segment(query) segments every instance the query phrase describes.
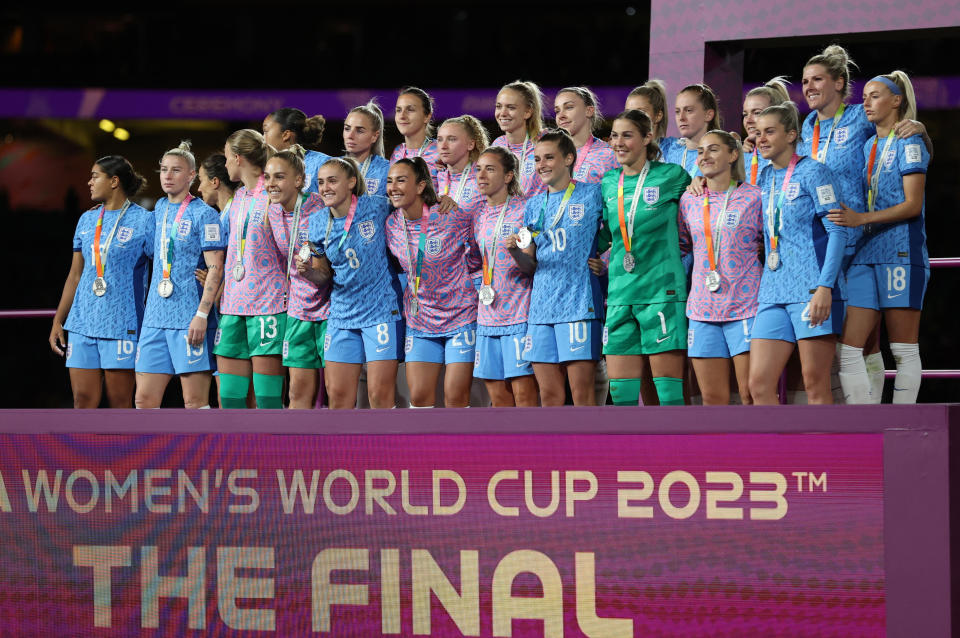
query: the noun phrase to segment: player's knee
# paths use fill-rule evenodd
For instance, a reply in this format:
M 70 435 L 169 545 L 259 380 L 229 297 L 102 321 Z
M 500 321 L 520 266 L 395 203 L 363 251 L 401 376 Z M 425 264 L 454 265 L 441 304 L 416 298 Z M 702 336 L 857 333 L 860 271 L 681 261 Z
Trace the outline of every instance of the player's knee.
M 435 391 L 425 387 L 410 387 L 410 403 L 415 406 L 422 407 L 426 407 L 433 406 L 435 402 Z
M 83 390 L 74 391 L 74 409 L 94 409 L 98 407 L 99 397 L 95 392 Z

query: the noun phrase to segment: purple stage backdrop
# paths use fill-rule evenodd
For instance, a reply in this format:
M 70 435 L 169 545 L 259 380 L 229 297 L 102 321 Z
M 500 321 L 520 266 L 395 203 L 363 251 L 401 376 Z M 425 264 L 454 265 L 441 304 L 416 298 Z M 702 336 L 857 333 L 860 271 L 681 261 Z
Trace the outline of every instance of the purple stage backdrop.
M 251 629 L 280 635 L 583 636 L 885 636 L 914 594 L 938 608 L 943 577 L 924 562 L 943 565 L 946 555 L 937 521 L 942 519 L 947 478 L 930 446 L 945 435 L 949 408 L 902 410 L 625 409 L 487 410 L 352 414 L 243 412 L 4 412 L 0 460 L 0 631 L 22 635 L 247 635 Z M 948 612 L 912 609 L 926 614 L 929 627 L 949 628 Z M 900 493 L 909 489 L 925 513 L 913 514 Z M 923 583 L 909 572 L 926 569 Z M 908 451 L 921 441 L 920 458 Z

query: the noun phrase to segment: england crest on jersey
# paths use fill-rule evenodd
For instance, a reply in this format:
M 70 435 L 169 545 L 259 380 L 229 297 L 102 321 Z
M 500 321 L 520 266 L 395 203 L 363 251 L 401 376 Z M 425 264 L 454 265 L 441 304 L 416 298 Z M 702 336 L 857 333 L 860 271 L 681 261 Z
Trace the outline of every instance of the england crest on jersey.
M 264 216 L 264 212 L 258 209 L 252 212 L 251 218 L 251 222 L 254 224 L 259 225 L 263 223 Z
M 374 195 L 378 191 L 380 179 L 375 179 L 369 178 L 365 179 L 366 189 L 368 195 Z
M 129 227 L 120 227 L 117 231 L 116 237 L 118 242 L 125 243 L 130 240 L 133 236 L 133 229 Z
M 308 232 L 305 230 L 300 230 L 298 233 L 298 243 L 302 245 L 307 243 L 308 239 Z
M 503 223 L 500 229 L 500 233 L 499 233 L 501 237 L 507 237 L 514 233 L 514 228 L 511 224 L 507 223 Z
M 890 169 L 893 165 L 896 158 L 896 152 L 887 152 L 884 156 L 884 162 L 883 164 L 886 169 Z
M 439 255 L 442 249 L 442 239 L 439 237 L 434 237 L 428 239 L 426 243 L 426 253 L 431 256 L 435 256 Z
M 192 227 L 192 219 L 182 219 L 178 225 L 177 233 L 179 237 L 183 238 L 188 236 Z
M 848 138 L 849 132 L 849 127 L 840 127 L 835 130 L 833 136 L 836 143 L 841 145 L 845 143 Z
M 792 201 L 798 197 L 800 193 L 800 183 L 791 182 L 787 187 L 785 195 L 787 199 Z
M 584 216 L 584 204 L 573 204 L 569 206 L 569 214 L 572 221 L 576 222 L 581 220 Z
M 376 230 L 376 226 L 372 220 L 367 220 L 360 223 L 358 227 L 360 236 L 364 239 L 367 240 L 371 239 L 375 234 Z
M 659 187 L 645 187 L 643 190 L 643 201 L 648 205 L 653 205 L 659 201 Z
M 741 213 L 739 210 L 727 210 L 723 219 L 722 223 L 729 228 L 736 228 L 739 224 Z

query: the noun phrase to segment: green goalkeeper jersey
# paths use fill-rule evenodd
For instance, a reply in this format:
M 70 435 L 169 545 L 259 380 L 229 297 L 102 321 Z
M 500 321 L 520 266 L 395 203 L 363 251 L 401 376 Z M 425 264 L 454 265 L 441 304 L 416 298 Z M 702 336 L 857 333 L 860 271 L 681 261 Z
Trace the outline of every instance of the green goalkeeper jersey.
M 625 268 L 625 247 L 620 227 L 618 208 L 618 185 L 622 168 L 611 170 L 604 175 L 601 184 L 604 207 L 604 224 L 598 236 L 600 254 L 611 247 L 607 304 L 611 306 L 659 303 L 671 301 L 685 301 L 687 296 L 686 276 L 680 253 L 678 229 L 678 202 L 692 179 L 680 165 L 649 160 L 650 167 L 641 188 L 635 195 L 641 199 L 637 204 L 633 227 L 631 252 L 635 265 L 629 273 Z M 639 175 L 624 177 L 624 229 L 628 228 L 631 206 L 637 185 Z

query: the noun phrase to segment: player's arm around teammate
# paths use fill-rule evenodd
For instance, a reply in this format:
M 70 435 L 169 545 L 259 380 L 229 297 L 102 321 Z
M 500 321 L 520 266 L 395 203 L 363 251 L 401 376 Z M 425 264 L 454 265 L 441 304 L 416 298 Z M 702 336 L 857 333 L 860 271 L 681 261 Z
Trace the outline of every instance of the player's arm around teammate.
M 537 143 L 535 157 L 538 174 L 549 189 L 526 202 L 524 226 L 518 235 L 508 236 L 506 244 L 519 268 L 533 277 L 525 359 L 532 362 L 540 391 L 541 405 L 558 406 L 565 403 L 565 381 L 569 379 L 574 405 L 595 405 L 595 364 L 600 357 L 603 303 L 599 280 L 589 269 L 587 259 L 596 252 L 596 237 L 603 206 L 599 185 L 572 181 L 572 176 L 577 160 L 577 152 L 573 139 L 562 129 L 546 131 Z
M 517 232 L 523 223 L 524 201 L 518 178 L 519 164 L 517 157 L 505 147 L 491 146 L 482 153 L 477 162 L 477 184 L 485 202 L 474 221 L 476 238 L 482 257 L 482 284 L 478 294 L 478 333 L 473 376 L 484 380 L 494 407 L 537 406 L 537 387 L 531 364 L 523 358 L 532 283 L 532 277 L 519 268 L 507 249 L 506 239 Z
M 384 225 L 389 211 L 388 201 L 383 197 L 368 195 L 359 167 L 353 158 L 331 158 L 318 171 L 319 193 L 326 208 L 311 216 L 309 239 L 317 248 L 321 256 L 313 256 L 309 263 L 298 260 L 298 271 L 319 286 L 331 280 L 330 311 L 324 343 L 325 374 L 330 407 L 334 409 L 351 409 L 355 407 L 362 364 L 367 363 L 367 383 L 370 406 L 374 408 L 394 408 L 398 362 L 402 356 L 403 324 L 394 277 L 388 263 Z
M 269 216 L 271 229 L 276 242 L 286 253 L 284 262 L 289 287 L 282 353 L 284 366 L 289 370 L 289 408 L 294 409 L 309 409 L 314 407 L 321 380 L 323 361 L 323 341 L 329 309 L 329 286 L 319 288 L 298 273 L 296 259 L 309 260 L 311 256 L 308 234 L 311 217 L 324 207 L 319 194 L 303 192 L 306 176 L 303 148 L 296 144 L 272 156 L 264 168 L 265 186 L 270 198 Z
M 651 371 L 661 406 L 683 404 L 682 381 L 687 320 L 685 315 L 686 277 L 680 254 L 677 222 L 679 198 L 690 181 L 689 175 L 677 165 L 654 161 L 660 151 L 654 141 L 651 119 L 642 111 L 631 110 L 621 113 L 614 121 L 610 140 L 621 168 L 607 173 L 602 182 L 605 223 L 600 232 L 600 251 L 611 246 L 607 310 L 603 341 L 613 401 L 617 405 L 637 405 L 643 369 L 641 355 L 649 355 Z
M 185 408 L 208 408 L 213 357 L 211 350 L 216 319 L 212 304 L 221 283 L 226 242 L 216 211 L 199 199 L 193 198 L 189 190 L 196 176 L 196 163 L 187 141 L 163 154 L 160 163 L 160 180 L 165 196 L 158 201 L 154 211 L 155 223 L 155 257 L 145 316 L 136 358 L 136 406 L 140 409 L 159 408 L 166 388 L 173 374 L 180 376 Z M 202 260 L 208 272 L 202 290 L 193 273 Z
M 778 379 L 796 345 L 799 352 L 804 383 L 810 403 L 832 403 L 830 368 L 834 355 L 836 338 L 842 324 L 843 304 L 838 281 L 846 238 L 845 231 L 825 218 L 828 211 L 836 206 L 841 190 L 833 173 L 823 164 L 796 154 L 799 126 L 797 110 L 791 101 L 764 110 L 758 121 L 760 153 L 772 162 L 761 173 L 760 184 L 765 203 L 764 222 L 767 247 L 765 268 L 761 278 L 758 309 L 752 332 L 750 367 L 750 392 L 756 404 L 776 404 Z
M 758 256 L 763 236 L 760 189 L 744 182 L 744 167 L 739 142 L 730 132 L 711 131 L 701 138 L 698 153 L 699 167 L 707 182 L 704 195 L 684 194 L 680 202 L 680 232 L 681 252 L 693 254 L 692 283 L 686 309 L 689 324 L 687 346 L 705 405 L 727 405 L 730 399 L 729 360 L 733 363 L 742 404 L 750 404 L 749 383 L 750 331 L 757 308 L 757 296 L 762 269 Z
M 482 205 L 484 198 L 479 194 L 476 184 L 476 162 L 482 152 L 489 144 L 487 133 L 480 121 L 470 115 L 464 115 L 445 120 L 438 130 L 437 144 L 438 150 L 438 160 L 444 165 L 437 174 L 437 190 L 441 212 L 445 213 L 455 208 L 459 208 L 464 211 L 473 211 Z
M 342 132 L 345 150 L 345 156 L 354 159 L 360 168 L 360 176 L 363 180 L 366 188 L 366 194 L 384 197 L 386 193 L 386 180 L 390 163 L 384 156 L 384 119 L 381 109 L 373 100 L 366 104 L 355 107 L 349 112 L 345 120 Z
M 478 251 L 472 236 L 472 214 L 456 207 L 447 214 L 441 214 L 427 161 L 420 157 L 399 159 L 391 168 L 388 178 L 388 196 L 395 209 L 386 222 L 388 247 L 401 266 L 406 282 L 404 293 L 404 315 L 406 323 L 405 361 L 411 408 L 433 408 L 440 371 L 444 367 L 444 402 L 446 407 L 465 407 L 469 404 L 476 339 L 477 294 L 472 282 L 469 255 Z
M 130 408 L 133 404 L 135 352 L 143 311 L 145 261 L 153 254 L 153 215 L 130 201 L 147 183 L 124 157 L 114 155 L 101 158 L 93 165 L 88 183 L 92 200 L 100 205 L 84 213 L 78 222 L 73 241 L 73 259 L 53 321 L 48 341 L 52 350 L 67 359 L 75 408 L 98 408 L 105 385 L 108 403 L 112 408 Z
M 827 217 L 838 225 L 864 228 L 864 234 L 847 274 L 849 296 L 841 348 L 841 381 L 849 403 L 869 403 L 870 387 L 862 354 L 868 336 L 878 323 L 882 310 L 897 366 L 893 403 L 915 403 L 919 388 L 921 369 L 918 341 L 921 309 L 929 274 L 924 217 L 925 176 L 930 157 L 919 135 L 903 140 L 896 136 L 895 123 L 915 116 L 915 100 L 911 81 L 902 71 L 877 76 L 865 85 L 863 93 L 864 106 L 868 119 L 877 126 L 875 135 L 865 143 L 863 150 L 863 184 L 867 193 L 867 210 L 861 213 L 843 205 Z
M 437 186 L 437 174 L 439 169 L 437 140 L 433 138 L 436 131 L 432 122 L 434 107 L 434 99 L 422 89 L 408 85 L 400 90 L 395 107 L 395 117 L 394 121 L 398 131 L 404 136 L 404 141 L 394 149 L 390 159 L 391 165 L 402 158 L 422 157 L 428 165 L 435 190 Z
M 244 408 L 251 375 L 258 408 L 282 409 L 282 394 L 285 375 L 281 358 L 286 314 L 287 283 L 283 263 L 286 253 L 277 246 L 270 228 L 268 213 L 269 200 L 264 188 L 263 168 L 274 151 L 256 130 L 243 129 L 228 136 L 224 150 L 230 177 L 243 183 L 230 207 L 227 220 L 229 232 L 221 310 L 222 314 L 214 351 L 218 358 L 222 408 Z

